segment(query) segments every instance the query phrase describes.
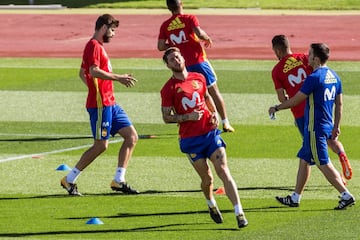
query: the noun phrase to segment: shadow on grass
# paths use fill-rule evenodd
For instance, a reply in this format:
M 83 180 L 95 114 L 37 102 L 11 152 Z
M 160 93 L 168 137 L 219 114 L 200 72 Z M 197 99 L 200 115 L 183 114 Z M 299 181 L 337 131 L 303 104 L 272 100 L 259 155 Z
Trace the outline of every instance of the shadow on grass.
M 0 142 L 37 142 L 50 141 L 71 140 L 89 139 L 93 139 L 93 137 L 89 135 L 85 136 L 64 136 L 44 137 L 30 137 L 32 138 L 27 137 L 23 137 L 19 138 L 20 137 L 6 138 L 0 138 Z M 178 136 L 178 135 L 179 134 L 176 133 L 172 134 L 140 134 L 138 135 L 139 139 L 146 139 L 165 138 L 172 138 Z M 111 140 L 119 138 L 122 138 L 117 135 L 115 138 L 110 138 L 110 140 Z
M 144 191 L 139 194 L 135 195 L 131 195 L 120 192 L 98 193 L 83 193 L 83 197 L 90 196 L 88 197 L 105 196 L 127 196 L 150 195 L 162 194 L 185 193 L 199 193 L 201 192 L 200 188 L 195 190 L 169 190 L 165 191 L 157 190 L 148 190 Z M 15 200 L 32 199 L 61 198 L 65 198 L 80 197 L 78 196 L 71 196 L 67 194 L 53 194 L 49 195 L 26 196 L 13 197 L 15 196 L 9 197 L 4 197 L 0 196 L 0 200 Z M 267 190 L 271 191 L 275 190 L 284 191 L 293 191 L 293 186 L 275 186 L 273 187 L 250 187 L 238 188 L 238 191 L 252 191 Z M 305 191 L 317 191 L 327 189 L 332 187 L 326 185 L 315 186 L 307 187 Z M 215 192 L 218 189 L 214 189 Z
M 127 218 L 132 217 L 143 217 L 162 216 L 167 216 L 184 215 L 203 214 L 208 214 L 210 213 L 206 210 L 203 210 L 199 211 L 194 211 L 174 212 L 169 212 L 149 213 L 120 213 L 116 215 L 112 216 L 98 216 L 98 218 L 105 219 Z M 87 216 L 85 217 L 77 217 L 65 218 L 61 218 L 59 219 L 76 220 L 82 220 L 82 219 L 86 220 L 92 218 L 92 216 Z M 234 211 L 232 210 L 221 210 L 222 213 L 231 213 Z
M 91 139 L 94 137 L 90 136 L 78 136 L 72 137 L 68 136 L 70 137 L 42 137 L 26 138 L 18 139 L 20 138 L 6 139 L 0 139 L 0 142 L 34 142 L 51 141 L 68 140 L 72 140 L 87 139 Z
M 135 195 L 131 195 L 125 194 L 121 192 L 97 193 L 83 193 L 82 197 L 91 196 L 131 196 L 159 194 L 183 193 L 199 193 L 201 192 L 200 188 L 195 190 L 170 190 L 166 191 L 156 190 L 148 190 L 144 191 L 139 194 Z M 67 194 L 53 194 L 51 195 L 44 195 L 30 196 L 8 197 L 0 197 L 0 201 L 3 200 L 13 200 L 32 199 L 53 198 L 65 198 L 80 197 L 78 196 L 71 196 Z M 291 191 L 293 187 L 280 186 L 278 187 L 254 187 L 238 188 L 239 191 L 245 191 L 266 190 L 286 190 Z M 218 189 L 214 189 L 215 192 Z
M 54 237 L 60 234 L 61 235 L 87 234 L 106 233 L 113 233 L 136 232 L 153 232 L 160 231 L 158 232 L 171 231 L 169 232 L 177 231 L 175 232 L 183 231 L 187 232 L 192 231 L 217 231 L 221 230 L 226 231 L 239 231 L 235 228 L 217 228 L 211 229 L 207 228 L 199 229 L 201 228 L 192 229 L 188 228 L 180 229 L 163 229 L 168 227 L 189 226 L 193 227 L 194 223 L 183 223 L 181 224 L 171 224 L 152 226 L 133 228 L 125 229 L 91 230 L 82 230 L 56 231 L 38 232 L 16 233 L 4 233 L 0 234 L 0 237 L 22 237 L 41 236 L 54 235 Z M 206 225 L 209 223 L 196 223 L 196 225 Z

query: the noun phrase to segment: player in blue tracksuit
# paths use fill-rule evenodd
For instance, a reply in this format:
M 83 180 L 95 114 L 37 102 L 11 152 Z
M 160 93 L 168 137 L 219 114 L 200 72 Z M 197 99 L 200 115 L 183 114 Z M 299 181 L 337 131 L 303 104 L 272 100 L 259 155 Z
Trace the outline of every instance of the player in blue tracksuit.
M 269 108 L 269 114 L 272 114 L 279 110 L 286 109 L 295 106 L 306 98 L 304 136 L 302 147 L 298 153 L 300 160 L 295 190 L 293 194 L 285 197 L 275 197 L 279 202 L 290 207 L 298 207 L 301 199 L 301 195 L 310 176 L 312 165 L 316 165 L 321 171 L 328 181 L 339 191 L 341 198 L 338 205 L 334 208 L 339 211 L 355 204 L 355 199 L 343 183 L 340 173 L 334 167 L 330 160 L 327 147 L 327 140 L 331 138 L 336 139 L 340 134 L 340 121 L 342 113 L 342 87 L 340 79 L 335 72 L 327 67 L 326 64 L 329 57 L 329 49 L 327 45 L 322 43 L 315 43 L 310 45 L 309 56 L 309 63 L 314 69 L 313 73 L 306 78 L 302 87 L 298 93 L 288 100 L 278 105 Z M 333 116 L 333 108 L 334 110 L 334 119 Z

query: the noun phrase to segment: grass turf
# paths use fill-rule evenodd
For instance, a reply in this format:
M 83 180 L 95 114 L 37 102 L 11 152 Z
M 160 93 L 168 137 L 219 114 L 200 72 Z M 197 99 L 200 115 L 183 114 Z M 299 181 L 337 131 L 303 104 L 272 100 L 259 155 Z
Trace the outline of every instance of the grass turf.
M 280 239 L 320 239 L 357 238 L 360 232 L 357 226 L 359 211 L 356 206 L 344 211 L 334 211 L 337 193 L 315 168 L 304 195 L 301 207 L 297 209 L 283 207 L 274 201 L 274 195 L 286 195 L 293 189 L 298 162 L 295 156 L 301 142 L 289 111 L 279 112 L 277 121 L 270 121 L 266 113 L 267 108 L 276 100 L 269 73 L 274 61 L 214 61 L 213 65 L 219 76 L 219 85 L 230 110 L 230 118 L 237 131 L 232 134 L 224 134 L 231 171 L 237 182 L 242 201 L 250 226 L 241 230 L 237 229 L 231 204 L 224 195 L 216 195 L 217 201 L 224 215 L 225 223 L 220 225 L 214 224 L 208 215 L 205 202 L 199 187 L 199 178 L 178 148 L 176 126 L 163 124 L 160 117 L 159 89 L 170 73 L 161 62 L 152 60 L 113 60 L 114 70 L 122 72 L 133 70 L 139 81 L 138 86 L 132 89 L 116 88 L 117 102 L 122 103 L 134 122 L 139 134 L 158 136 L 153 139 L 140 139 L 127 173 L 128 182 L 143 193 L 137 196 L 129 196 L 111 193 L 109 185 L 115 170 L 117 152 L 120 143 L 112 143 L 107 151 L 83 172 L 78 181 L 79 188 L 86 196 L 82 198 L 68 197 L 58 182 L 67 173 L 54 170 L 61 164 L 74 165 L 91 141 L 84 104 L 87 91 L 77 77 L 78 59 L 35 59 L 6 59 L 0 61 L 0 96 L 6 104 L 1 104 L 0 129 L 0 164 L 1 168 L 0 205 L 1 216 L 0 237 L 56 238 L 117 239 Z M 341 140 L 344 144 L 355 172 L 348 186 L 355 196 L 360 196 L 359 177 L 355 171 L 360 168 L 359 133 L 359 117 L 356 110 L 358 105 L 358 64 L 346 62 L 331 62 L 332 67 L 342 76 L 345 90 L 345 106 Z M 93 217 L 99 217 L 104 225 L 87 225 L 86 221 Z M 340 169 L 336 154 L 331 153 L 334 164 Z M 20 72 L 15 81 L 5 81 Z M 216 177 L 214 186 L 221 187 L 221 182 Z

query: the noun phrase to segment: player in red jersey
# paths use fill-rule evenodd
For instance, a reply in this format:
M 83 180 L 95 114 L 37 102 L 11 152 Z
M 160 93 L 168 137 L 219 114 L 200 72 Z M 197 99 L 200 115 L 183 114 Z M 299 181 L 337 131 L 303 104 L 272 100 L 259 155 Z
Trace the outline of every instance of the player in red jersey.
M 124 139 L 118 155 L 118 166 L 113 180 L 110 185 L 113 190 L 117 191 L 121 191 L 128 194 L 138 194 L 137 190 L 131 188 L 125 181 L 125 172 L 138 139 L 137 133 L 126 113 L 115 101 L 113 85 L 114 80 L 128 87 L 132 87 L 137 80 L 130 74 L 117 74 L 112 72 L 110 60 L 104 48 L 103 43 L 108 43 L 115 35 L 115 29 L 119 26 L 119 21 L 109 14 L 105 14 L 98 17 L 95 26 L 95 32 L 92 38 L 88 42 L 85 47 L 79 75 L 81 79 L 88 88 L 88 95 L 86 105 L 90 118 L 90 123 L 94 140 L 93 146 L 83 153 L 80 159 L 68 175 L 61 179 L 61 186 L 67 190 L 70 195 L 81 195 L 78 191 L 75 182 L 83 170 L 108 148 L 110 135 L 120 134 Z
M 279 101 L 282 102 L 294 96 L 301 88 L 306 77 L 312 73 L 313 69 L 308 63 L 308 56 L 304 54 L 292 53 L 288 38 L 284 35 L 275 35 L 272 40 L 272 47 L 275 54 L 279 61 L 274 67 L 272 71 L 272 77 L 273 81 Z M 329 139 L 328 144 L 334 153 L 338 154 L 343 170 L 343 174 L 346 179 L 352 179 L 352 169 L 349 161 L 347 157 L 342 143 L 336 139 Z M 304 117 L 305 101 L 303 101 L 299 104 L 291 108 L 297 126 L 302 136 L 303 136 L 304 122 Z
M 170 47 L 175 47 L 179 48 L 186 61 L 186 67 L 188 71 L 202 73 L 206 78 L 208 90 L 213 99 L 219 114 L 222 120 L 224 132 L 233 132 L 234 128 L 230 124 L 227 115 L 224 101 L 218 88 L 216 75 L 210 63 L 207 58 L 205 50 L 200 42 L 203 41 L 205 47 L 211 47 L 212 41 L 206 32 L 202 29 L 196 16 L 188 14 L 184 14 L 182 2 L 181 0 L 167 0 L 168 9 L 172 12 L 172 16 L 161 24 L 158 40 L 158 44 L 157 46 L 159 51 L 163 51 Z
M 207 202 L 211 218 L 217 223 L 222 223 L 223 219 L 221 213 L 218 208 L 213 193 L 213 176 L 207 160 L 208 158 L 213 164 L 217 174 L 222 181 L 227 195 L 233 205 L 239 229 L 248 225 L 240 200 L 236 184 L 230 173 L 228 166 L 225 148 L 226 146 L 217 127 L 218 123 L 215 106 L 207 90 L 205 77 L 202 74 L 193 72 L 188 72 L 185 67 L 185 61 L 178 48 L 172 47 L 166 50 L 164 54 L 163 59 L 168 68 L 172 70 L 173 75 L 165 84 L 161 90 L 161 96 L 162 102 L 161 106 L 163 119 L 165 123 L 178 123 L 179 127 L 180 141 L 180 148 L 182 152 L 186 154 L 201 179 L 201 187 Z

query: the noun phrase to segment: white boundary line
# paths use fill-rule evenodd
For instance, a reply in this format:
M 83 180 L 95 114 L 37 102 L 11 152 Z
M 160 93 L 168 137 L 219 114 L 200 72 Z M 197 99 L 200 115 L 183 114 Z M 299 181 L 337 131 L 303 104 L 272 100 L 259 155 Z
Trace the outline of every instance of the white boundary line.
M 72 151 L 75 150 L 83 149 L 84 148 L 88 148 L 92 146 L 92 144 L 87 144 L 89 145 L 85 145 L 74 147 L 62 149 L 46 152 L 30 154 L 23 155 L 0 159 L 0 163 L 11 161 L 24 159 L 27 158 L 35 158 L 41 156 L 54 154 Z M 109 144 L 121 142 L 124 140 L 122 138 L 120 139 L 109 141 Z

